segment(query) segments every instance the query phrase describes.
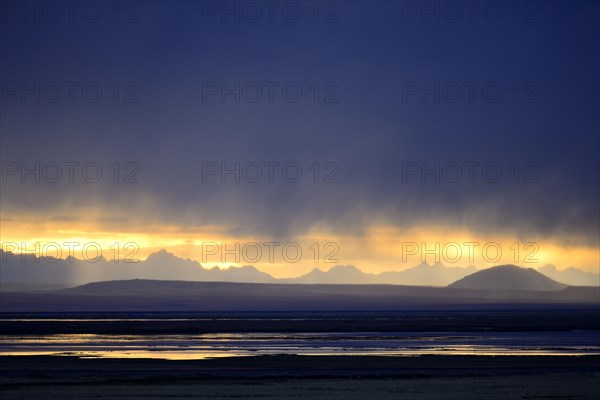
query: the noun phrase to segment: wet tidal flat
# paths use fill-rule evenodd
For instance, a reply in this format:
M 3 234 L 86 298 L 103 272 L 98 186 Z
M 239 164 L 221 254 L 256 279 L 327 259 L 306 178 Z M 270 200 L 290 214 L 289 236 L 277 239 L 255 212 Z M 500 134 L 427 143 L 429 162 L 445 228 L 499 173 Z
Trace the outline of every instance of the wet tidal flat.
M 0 388 L 2 399 L 73 398 L 83 399 L 260 398 L 394 399 L 398 398 L 431 399 L 497 398 L 502 399 L 588 399 L 596 398 L 600 379 L 600 335 L 598 310 L 543 311 L 327 313 L 154 313 L 2 314 L 0 320 Z

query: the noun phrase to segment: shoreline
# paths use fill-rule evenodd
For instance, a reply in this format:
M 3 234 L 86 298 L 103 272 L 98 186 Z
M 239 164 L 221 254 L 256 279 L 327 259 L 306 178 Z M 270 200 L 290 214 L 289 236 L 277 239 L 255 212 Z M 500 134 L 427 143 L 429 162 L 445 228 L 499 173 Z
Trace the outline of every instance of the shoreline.
M 0 361 L 0 391 L 3 399 L 33 400 L 59 398 L 93 399 L 164 400 L 177 398 L 210 399 L 244 399 L 257 398 L 280 399 L 321 399 L 334 400 L 363 399 L 393 400 L 407 398 L 418 400 L 461 399 L 488 399 L 497 400 L 533 398 L 595 399 L 600 378 L 600 356 L 561 357 L 539 356 L 430 356 L 408 357 L 298 356 L 263 356 L 187 361 L 177 361 L 146 359 L 82 359 L 71 357 L 1 356 Z
M 157 377 L 182 380 L 192 379 L 295 378 L 311 378 L 410 377 L 486 376 L 507 375 L 536 375 L 552 373 L 600 373 L 600 355 L 562 356 L 533 355 L 527 356 L 447 355 L 395 356 L 357 356 L 267 355 L 214 358 L 195 360 L 171 360 L 147 358 L 84 358 L 66 355 L 56 356 L 39 356 L 1 355 L 0 360 L 0 387 L 17 381 L 22 382 L 34 379 L 54 381 L 61 377 L 76 381 L 93 377 L 97 380 L 128 380 L 153 379 Z

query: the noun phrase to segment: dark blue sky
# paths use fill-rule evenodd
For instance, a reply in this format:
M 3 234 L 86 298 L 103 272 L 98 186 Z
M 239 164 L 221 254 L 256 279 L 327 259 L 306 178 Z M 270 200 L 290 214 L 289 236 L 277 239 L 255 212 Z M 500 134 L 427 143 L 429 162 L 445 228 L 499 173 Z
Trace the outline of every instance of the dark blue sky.
M 597 247 L 599 218 L 599 4 L 591 1 L 507 2 L 479 2 L 470 21 L 466 2 L 454 2 L 464 16 L 454 23 L 444 2 L 360 1 L 321 3 L 319 22 L 315 22 L 312 1 L 291 2 L 303 12 L 299 22 L 292 22 L 276 10 L 272 24 L 265 15 L 254 24 L 243 14 L 221 16 L 205 13 L 224 6 L 221 2 L 122 2 L 117 24 L 110 3 L 100 3 L 103 15 L 93 24 L 76 11 L 73 24 L 65 17 L 54 23 L 39 4 L 40 21 L 12 13 L 14 2 L 3 2 L 0 70 L 2 83 L 1 162 L 98 162 L 108 175 L 110 164 L 132 162 L 139 166 L 139 183 L 124 186 L 105 178 L 97 184 L 24 184 L 11 175 L 2 186 L 3 218 L 72 216 L 77 219 L 87 207 L 97 208 L 101 218 L 127 214 L 129 223 L 141 225 L 150 221 L 171 226 L 219 225 L 232 232 L 252 232 L 271 237 L 294 237 L 321 223 L 338 232 L 357 232 L 382 219 L 398 227 L 429 225 L 466 228 L 474 232 L 500 232 L 518 237 L 545 236 L 565 241 L 572 237 Z M 222 182 L 215 176 L 202 183 L 202 163 L 269 162 L 296 162 L 304 168 L 301 182 Z M 476 174 L 474 182 L 422 182 L 418 175 L 401 176 L 407 165 L 446 165 L 465 162 L 496 163 L 504 173 L 498 183 L 489 183 Z M 47 88 L 50 81 L 63 87 L 63 97 L 54 103 L 31 94 L 21 101 L 23 86 Z M 313 183 L 310 166 L 319 161 L 323 180 L 325 163 L 335 162 L 337 183 Z M 237 104 L 233 95 L 208 94 L 205 89 L 238 83 L 247 91 Z M 103 90 L 100 100 L 94 103 L 83 98 L 80 88 L 91 82 Z M 303 89 L 298 102 L 285 100 L 283 86 Z M 68 102 L 64 82 L 76 82 L 74 102 Z M 250 102 L 257 84 L 264 91 L 258 102 Z M 266 81 L 275 87 L 273 101 L 268 101 Z M 520 175 L 516 183 L 511 168 L 519 162 Z M 255 5 L 265 14 L 269 11 L 263 1 Z M 407 13 L 429 7 L 430 14 Z M 494 15 L 481 12 L 502 11 L 496 23 Z M 115 86 L 120 89 L 118 103 L 113 98 Z M 243 3 L 227 2 L 232 11 Z M 316 83 L 319 87 L 319 101 L 314 101 Z M 521 182 L 530 173 L 532 182 Z

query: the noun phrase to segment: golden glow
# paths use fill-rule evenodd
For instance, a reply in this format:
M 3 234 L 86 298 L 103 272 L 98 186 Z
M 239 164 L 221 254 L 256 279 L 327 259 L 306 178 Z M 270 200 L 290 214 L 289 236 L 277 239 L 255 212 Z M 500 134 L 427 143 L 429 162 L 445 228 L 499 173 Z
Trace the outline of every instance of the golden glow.
M 139 247 L 134 258 L 142 260 L 152 253 L 164 248 L 179 257 L 196 260 L 207 268 L 252 265 L 278 278 L 300 276 L 317 267 L 325 271 L 336 265 L 355 265 L 363 271 L 373 273 L 406 269 L 425 261 L 431 264 L 438 261 L 447 266 L 463 266 L 474 265 L 479 268 L 502 264 L 514 264 L 536 268 L 551 263 L 562 269 L 572 266 L 597 273 L 600 264 L 598 248 L 573 241 L 566 244 L 559 238 L 529 238 L 525 240 L 504 235 L 477 235 L 469 230 L 434 226 L 405 228 L 380 225 L 369 228 L 360 235 L 340 234 L 326 231 L 323 227 L 315 228 L 296 238 L 276 240 L 266 237 L 232 236 L 223 228 L 214 226 L 184 227 L 147 224 L 143 226 L 129 225 L 109 226 L 90 215 L 85 218 L 62 221 L 50 220 L 44 221 L 22 218 L 2 221 L 2 245 L 4 250 L 12 250 L 5 245 L 9 242 L 25 243 L 24 252 L 39 252 L 39 247 L 53 242 L 61 245 L 63 258 L 69 255 L 63 243 L 74 242 L 79 243 L 73 255 L 80 259 L 83 244 L 96 242 L 102 250 L 102 255 L 109 260 L 132 253 L 123 248 L 129 242 Z M 214 252 L 208 252 L 207 243 L 226 246 Z M 262 256 L 256 260 L 253 243 L 261 248 Z M 267 242 L 276 242 L 271 259 Z M 54 249 L 49 249 L 47 256 L 58 255 Z M 288 247 L 288 258 L 283 254 L 286 243 Z M 296 253 L 297 247 L 301 249 L 301 256 Z M 120 253 L 114 252 L 116 243 Z M 245 255 L 244 246 L 249 246 Z M 94 255 L 93 247 L 89 252 Z

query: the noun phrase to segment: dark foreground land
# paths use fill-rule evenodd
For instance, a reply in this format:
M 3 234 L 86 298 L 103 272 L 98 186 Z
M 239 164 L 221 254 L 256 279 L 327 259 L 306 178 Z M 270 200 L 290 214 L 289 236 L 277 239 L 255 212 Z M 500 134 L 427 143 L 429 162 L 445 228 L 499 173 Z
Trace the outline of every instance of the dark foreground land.
M 473 310 L 528 309 L 532 308 L 549 310 L 583 308 L 597 309 L 600 296 L 600 287 L 570 287 L 554 291 L 526 290 L 490 290 L 443 287 L 433 287 L 369 284 L 336 285 L 332 284 L 270 284 L 144 280 L 96 282 L 68 289 L 21 293 L 15 292 L 0 292 L 0 313 L 33 312 L 221 312 L 234 311 L 257 312 L 261 311 L 284 312 L 295 312 L 307 310 L 336 311 L 397 311 L 399 307 L 403 310 Z
M 426 355 L 413 357 L 387 356 L 315 356 L 281 355 L 219 358 L 198 360 L 128 359 L 79 358 L 74 355 L 60 356 L 0 356 L 0 399 L 304 399 L 488 399 L 600 399 L 600 355 L 571 356 L 527 355 L 488 356 L 483 350 L 473 355 Z M 559 340 L 561 332 L 600 332 L 599 310 L 586 308 L 569 310 L 487 311 L 403 312 L 191 313 L 0 313 L 0 331 L 3 335 L 30 338 L 40 335 L 101 335 L 130 334 L 134 335 L 269 332 L 413 332 L 418 336 L 424 332 L 438 332 L 442 335 L 458 332 L 528 332 L 532 335 L 554 332 Z M 556 346 L 568 346 L 560 339 Z
M 197 360 L 105 359 L 84 359 L 62 356 L 5 356 L 0 359 L 0 398 L 5 399 L 178 399 L 192 398 L 203 399 L 254 398 L 277 399 L 311 398 L 326 399 L 460 399 L 471 398 L 502 399 L 597 399 L 600 386 L 600 356 L 563 357 L 559 356 L 422 356 L 418 357 L 292 356 L 266 356 Z
M 590 308 L 544 310 L 533 307 L 529 310 L 475 311 L 339 312 L 299 312 L 289 313 L 267 312 L 258 313 L 234 312 L 204 313 L 125 313 L 119 312 L 89 313 L 0 313 L 0 333 L 6 335 L 83 334 L 185 334 L 267 332 L 425 332 L 527 332 L 600 331 L 600 308 Z

